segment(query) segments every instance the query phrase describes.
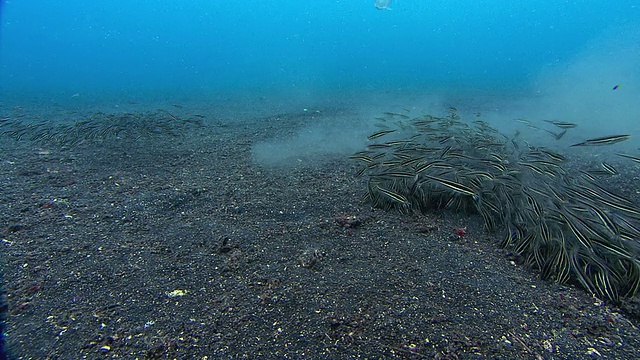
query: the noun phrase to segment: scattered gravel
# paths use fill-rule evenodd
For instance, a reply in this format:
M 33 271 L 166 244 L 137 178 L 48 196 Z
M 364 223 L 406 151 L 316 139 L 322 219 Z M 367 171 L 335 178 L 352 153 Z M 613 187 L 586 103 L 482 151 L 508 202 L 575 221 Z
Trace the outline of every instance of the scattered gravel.
M 499 249 L 497 235 L 485 233 L 479 216 L 444 212 L 409 216 L 372 209 L 360 201 L 365 188 L 364 179 L 354 179 L 355 165 L 342 155 L 299 160 L 294 166 L 264 167 L 252 162 L 251 145 L 257 141 L 278 136 L 314 120 L 302 113 L 279 120 L 292 126 L 288 130 L 265 121 L 217 124 L 181 136 L 125 143 L 115 140 L 95 145 L 80 145 L 64 149 L 2 139 L 0 213 L 4 279 L 10 305 L 6 343 L 16 359 L 122 358 L 127 359 L 302 358 L 490 359 L 640 358 L 637 298 L 624 304 L 625 311 L 594 298 L 579 288 L 541 281 L 536 274 L 518 264 L 516 257 Z

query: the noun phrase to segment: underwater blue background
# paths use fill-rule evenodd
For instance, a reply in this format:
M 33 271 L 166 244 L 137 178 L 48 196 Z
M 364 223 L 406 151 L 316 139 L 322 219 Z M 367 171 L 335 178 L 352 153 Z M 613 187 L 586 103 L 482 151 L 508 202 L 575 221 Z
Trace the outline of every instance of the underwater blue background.
M 143 0 L 139 1 L 11 0 L 3 5 L 0 59 L 0 88 L 4 96 L 9 92 L 36 93 L 128 92 L 241 90 L 248 87 L 261 89 L 331 87 L 354 88 L 363 87 L 494 88 L 527 87 L 535 76 L 546 69 L 569 62 L 598 37 L 640 26 L 640 4 L 636 1 L 603 2 L 594 0 L 543 2 L 487 0 L 446 1 L 442 0 L 396 0 L 391 3 L 392 10 L 377 10 L 373 0 L 257 1 L 181 1 Z M 611 79 L 612 85 L 625 79 Z

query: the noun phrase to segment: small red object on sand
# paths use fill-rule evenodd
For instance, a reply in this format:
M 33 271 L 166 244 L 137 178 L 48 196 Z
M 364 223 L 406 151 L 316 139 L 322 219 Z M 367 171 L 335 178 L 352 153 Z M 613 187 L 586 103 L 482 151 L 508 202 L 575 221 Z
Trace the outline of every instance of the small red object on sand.
M 359 227 L 362 223 L 362 221 L 354 215 L 340 215 L 342 216 L 338 216 L 335 220 L 337 224 L 343 227 L 348 228 L 355 228 Z
M 465 227 L 461 228 L 455 229 L 455 233 L 460 237 L 464 237 L 466 235 L 467 231 L 467 227 Z

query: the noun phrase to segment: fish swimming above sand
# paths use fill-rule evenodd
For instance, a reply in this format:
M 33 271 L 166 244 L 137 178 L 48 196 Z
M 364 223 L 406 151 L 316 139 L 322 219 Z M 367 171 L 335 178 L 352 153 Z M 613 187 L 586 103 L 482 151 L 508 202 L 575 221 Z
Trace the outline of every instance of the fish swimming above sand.
M 608 145 L 620 142 L 629 139 L 631 135 L 611 135 L 613 136 L 608 136 L 590 139 L 586 140 L 582 142 L 571 145 L 572 147 L 577 146 L 591 146 Z
M 391 0 L 375 0 L 375 2 L 374 6 L 379 10 L 392 10 L 390 7 Z
M 545 131 L 552 135 L 556 140 L 560 140 L 566 133 L 567 131 L 566 129 L 558 133 L 553 132 L 545 129 Z
M 552 124 L 562 129 L 568 129 L 573 128 L 577 126 L 577 124 L 566 122 L 550 120 L 542 120 L 548 123 Z
M 629 154 L 618 153 L 617 155 L 623 157 L 628 158 L 632 160 L 640 163 L 640 156 L 629 155 Z

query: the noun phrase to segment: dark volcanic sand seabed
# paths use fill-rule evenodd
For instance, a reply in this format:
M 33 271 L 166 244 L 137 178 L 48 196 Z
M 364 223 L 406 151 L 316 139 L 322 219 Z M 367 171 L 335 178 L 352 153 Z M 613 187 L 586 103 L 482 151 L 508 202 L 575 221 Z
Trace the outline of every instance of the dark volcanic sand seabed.
M 10 309 L 6 341 L 16 359 L 77 359 L 81 358 L 168 359 L 261 358 L 536 359 L 595 358 L 640 359 L 640 335 L 632 301 L 622 305 L 626 310 L 600 302 L 579 288 L 546 282 L 498 248 L 497 236 L 484 232 L 480 217 L 446 212 L 409 216 L 373 209 L 361 202 L 366 180 L 354 178 L 355 164 L 344 155 L 302 159 L 290 167 L 264 167 L 252 161 L 251 145 L 259 141 L 296 135 L 299 130 L 334 117 L 354 115 L 342 110 L 322 108 L 319 112 L 299 111 L 246 116 L 242 118 L 206 114 L 206 127 L 191 131 L 181 138 L 161 137 L 122 144 L 115 140 L 63 148 L 1 138 L 0 179 L 2 189 L 0 204 L 3 270 Z M 343 227 L 336 220 L 352 215 L 363 223 L 356 228 Z M 467 236 L 457 238 L 454 228 L 468 227 Z M 637 169 L 628 179 L 637 184 Z

